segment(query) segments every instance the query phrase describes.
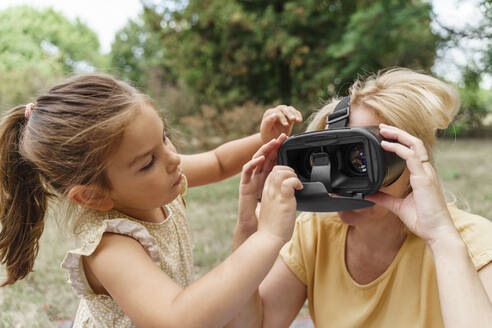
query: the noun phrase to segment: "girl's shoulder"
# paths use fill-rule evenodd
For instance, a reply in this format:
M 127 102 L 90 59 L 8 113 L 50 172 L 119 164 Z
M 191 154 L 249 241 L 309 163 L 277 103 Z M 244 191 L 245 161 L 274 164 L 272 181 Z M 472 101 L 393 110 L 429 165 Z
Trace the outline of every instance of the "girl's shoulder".
M 185 176 L 183 176 L 181 193 L 175 200 L 165 206 L 169 217 L 161 223 L 156 223 L 146 222 L 132 218 L 115 210 L 113 210 L 103 213 L 92 213 L 92 215 L 86 215 L 80 222 L 77 228 L 76 235 L 78 243 L 78 247 L 68 251 L 62 263 L 62 267 L 68 271 L 69 275 L 69 282 L 79 296 L 89 296 L 94 294 L 88 283 L 84 273 L 82 261 L 82 256 L 89 256 L 96 250 L 100 243 L 102 238 L 105 233 L 115 233 L 128 236 L 139 242 L 152 260 L 159 266 L 161 261 L 162 251 L 159 247 L 158 239 L 165 239 L 167 234 L 179 235 L 183 244 L 187 244 L 187 240 L 182 240 L 189 237 L 189 229 L 184 210 L 185 208 L 185 196 L 187 189 L 187 181 Z
M 61 267 L 69 272 L 69 282 L 72 286 L 78 295 L 82 297 L 94 294 L 87 281 L 84 271 L 82 261 L 82 256 L 90 256 L 96 249 L 100 243 L 104 233 L 115 233 L 131 237 L 139 242 L 150 257 L 158 266 L 160 262 L 160 258 L 158 245 L 155 239 L 144 225 L 123 216 L 118 216 L 115 211 L 113 211 L 96 216 L 86 217 L 79 226 L 77 233 L 77 237 L 78 247 L 68 251 L 62 263 Z

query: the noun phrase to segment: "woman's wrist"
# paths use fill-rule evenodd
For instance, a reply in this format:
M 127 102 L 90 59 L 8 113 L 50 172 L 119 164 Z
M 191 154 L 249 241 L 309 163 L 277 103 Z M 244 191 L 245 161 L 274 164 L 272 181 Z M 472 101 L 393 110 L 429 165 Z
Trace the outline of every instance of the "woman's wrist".
M 458 232 L 454 227 L 449 227 L 441 229 L 441 231 L 432 238 L 425 241 L 430 250 L 433 255 L 437 254 L 443 251 L 447 252 L 462 249 L 466 249 L 466 247 Z

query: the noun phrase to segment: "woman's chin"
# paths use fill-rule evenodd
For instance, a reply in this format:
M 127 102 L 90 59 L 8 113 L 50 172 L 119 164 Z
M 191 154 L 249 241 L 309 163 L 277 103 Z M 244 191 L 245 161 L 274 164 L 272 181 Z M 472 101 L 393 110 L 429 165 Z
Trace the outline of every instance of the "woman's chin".
M 350 211 L 346 211 L 340 212 L 338 213 L 341 220 L 343 222 L 346 224 L 351 225 L 355 225 L 361 219 L 359 213 L 356 212 L 356 210 L 352 210 Z
M 345 211 L 341 212 L 338 213 L 341 220 L 345 223 L 351 225 L 356 225 L 361 220 L 365 220 L 369 219 L 375 214 L 375 210 L 377 210 L 373 207 L 368 207 L 370 208 L 365 208 L 361 209 Z

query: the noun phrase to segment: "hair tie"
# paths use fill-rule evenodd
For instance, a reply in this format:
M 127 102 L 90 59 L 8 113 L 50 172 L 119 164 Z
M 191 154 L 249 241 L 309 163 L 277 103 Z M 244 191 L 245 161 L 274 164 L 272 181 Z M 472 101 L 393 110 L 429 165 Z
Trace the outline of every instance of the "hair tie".
M 31 115 L 34 110 L 35 105 L 34 103 L 30 103 L 25 106 L 25 118 L 28 119 L 29 119 Z

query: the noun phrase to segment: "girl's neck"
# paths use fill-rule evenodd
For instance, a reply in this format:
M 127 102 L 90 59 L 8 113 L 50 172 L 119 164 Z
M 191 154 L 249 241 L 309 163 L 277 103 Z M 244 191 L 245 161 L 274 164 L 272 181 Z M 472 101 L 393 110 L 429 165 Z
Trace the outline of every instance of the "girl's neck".
M 156 223 L 161 223 L 166 219 L 168 215 L 167 211 L 164 206 L 157 208 L 148 210 L 130 209 L 115 209 L 118 211 L 133 218 L 147 222 Z

